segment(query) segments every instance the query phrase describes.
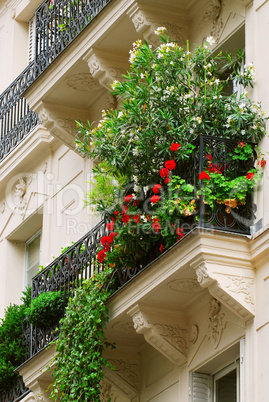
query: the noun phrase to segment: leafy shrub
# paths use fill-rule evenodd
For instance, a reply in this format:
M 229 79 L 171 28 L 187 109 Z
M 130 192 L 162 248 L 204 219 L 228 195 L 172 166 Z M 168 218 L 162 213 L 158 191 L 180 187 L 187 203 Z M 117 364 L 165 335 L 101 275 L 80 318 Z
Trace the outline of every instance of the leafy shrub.
M 61 291 L 56 292 L 50 291 L 51 292 L 41 293 L 37 298 L 33 299 L 30 305 L 26 311 L 26 315 L 30 323 L 37 327 L 42 328 L 50 327 L 56 324 L 63 315 L 65 304 L 65 300 L 64 295 Z

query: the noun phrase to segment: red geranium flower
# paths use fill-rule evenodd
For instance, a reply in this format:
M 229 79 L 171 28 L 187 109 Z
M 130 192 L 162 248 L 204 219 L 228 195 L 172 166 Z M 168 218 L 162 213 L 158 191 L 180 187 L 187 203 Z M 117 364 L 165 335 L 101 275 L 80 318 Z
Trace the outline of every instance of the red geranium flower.
M 163 187 L 159 184 L 156 184 L 155 186 L 154 184 L 153 191 L 154 194 L 158 194 L 160 189 Z
M 185 235 L 185 233 L 183 233 L 183 228 L 177 228 L 176 231 L 177 237 L 177 241 L 184 237 Z
M 204 171 L 202 171 L 199 175 L 199 180 L 205 179 L 210 180 L 210 176 Z
M 164 246 L 162 244 L 159 248 L 160 253 L 162 253 Z
M 254 173 L 252 172 L 247 172 L 246 178 L 252 180 L 253 180 L 254 176 Z
M 172 180 L 168 177 L 167 176 L 164 182 L 166 184 L 167 184 Z
M 133 216 L 133 220 L 138 224 L 140 221 L 140 215 L 138 214 Z
M 264 168 L 262 167 L 266 164 L 266 160 L 262 159 L 260 163 L 261 168 Z
M 124 214 L 123 215 L 121 220 L 123 221 L 121 222 L 128 223 L 130 219 L 130 215 Z
M 165 167 L 170 170 L 171 170 L 175 169 L 176 165 L 175 161 L 173 160 L 169 160 L 165 162 Z
M 120 213 L 117 211 L 115 211 L 114 214 L 116 216 Z
M 107 244 L 111 245 L 110 244 L 113 240 L 113 235 L 112 237 L 110 236 L 103 236 L 101 239 L 101 243 L 103 246 Z
M 152 204 L 153 202 L 154 204 L 160 200 L 160 197 L 157 195 L 153 195 L 150 200 L 151 200 Z
M 171 151 L 174 152 L 178 150 L 178 148 L 182 147 L 181 146 L 180 144 L 176 143 L 173 142 L 170 148 Z
M 112 240 L 113 242 L 114 238 L 117 234 L 117 233 L 112 231 L 109 236 L 109 237 L 113 239 Z
M 106 252 L 103 250 L 102 250 L 98 252 L 97 257 L 99 261 L 99 262 L 103 263 L 103 262 L 106 257 Z
M 163 178 L 167 177 L 169 173 L 169 170 L 166 168 L 162 168 L 159 173 L 161 174 L 159 175 Z
M 125 214 L 128 210 L 128 207 L 125 205 L 122 206 L 122 210 L 121 214 Z
M 238 141 L 238 146 L 242 148 L 244 148 L 246 145 L 247 144 L 243 141 L 239 142 Z
M 114 222 L 111 222 L 106 225 L 107 230 L 112 231 L 114 228 Z
M 130 202 L 130 201 L 133 197 L 134 196 L 130 194 L 125 197 L 125 202 Z
M 157 234 L 158 232 L 161 228 L 161 226 L 157 218 L 154 218 L 153 220 L 152 227 L 155 231 Z

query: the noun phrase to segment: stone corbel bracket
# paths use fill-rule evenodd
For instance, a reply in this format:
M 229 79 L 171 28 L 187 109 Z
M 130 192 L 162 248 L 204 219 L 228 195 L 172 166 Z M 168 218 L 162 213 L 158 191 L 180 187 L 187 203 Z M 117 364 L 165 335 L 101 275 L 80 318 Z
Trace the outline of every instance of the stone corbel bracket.
M 36 108 L 36 112 L 38 115 L 42 125 L 47 129 L 52 136 L 59 139 L 66 145 L 73 150 L 75 146 L 74 140 L 76 135 L 76 125 L 75 120 L 81 115 L 81 111 L 77 112 L 73 110 L 71 111 L 67 109 L 65 110 L 59 106 L 46 103 L 41 101 Z
M 138 34 L 144 37 L 146 41 L 150 44 L 154 46 L 159 46 L 160 42 L 159 38 L 154 32 L 157 28 L 162 26 L 166 27 L 168 32 L 171 36 L 171 39 L 176 41 L 182 44 L 186 42 L 186 31 L 185 27 L 180 26 L 175 23 L 171 23 L 171 15 L 166 18 L 163 14 L 163 10 L 158 10 L 159 17 L 152 15 L 152 10 L 146 10 L 146 8 L 141 8 L 136 2 L 127 12 L 127 14 L 130 18 Z
M 183 328 L 171 323 L 157 323 L 152 321 L 148 313 L 142 311 L 138 304 L 128 311 L 128 314 L 133 318 L 134 328 L 138 334 L 142 334 L 147 342 L 174 364 L 180 366 L 187 362 L 188 347 L 187 338 L 187 329 Z
M 229 274 L 229 270 L 222 269 L 222 272 L 218 272 L 215 265 L 211 262 L 204 262 L 206 261 L 195 261 L 190 265 L 196 270 L 197 280 L 201 287 L 207 288 L 210 294 L 228 308 L 234 313 L 245 321 L 247 321 L 255 316 L 254 294 L 255 278 L 254 273 L 250 270 L 248 270 L 248 275 L 243 268 L 241 273 L 236 268 L 235 273 Z
M 96 80 L 103 87 L 110 92 L 112 90 L 111 86 L 114 81 L 120 81 L 123 79 L 122 76 L 126 71 L 127 67 L 126 56 L 111 54 L 107 51 L 107 52 L 95 49 L 91 49 L 84 55 L 83 60 L 87 62 L 90 72 L 94 80 Z

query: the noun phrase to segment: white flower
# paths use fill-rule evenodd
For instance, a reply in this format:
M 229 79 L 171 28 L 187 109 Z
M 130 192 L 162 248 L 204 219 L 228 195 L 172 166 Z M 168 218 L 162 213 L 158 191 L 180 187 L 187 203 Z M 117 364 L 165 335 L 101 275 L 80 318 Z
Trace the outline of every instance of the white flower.
M 142 79 L 144 78 L 144 74 L 142 72 L 140 75 L 141 80 Z
M 134 156 L 137 156 L 138 154 L 138 150 L 136 147 L 135 150 L 134 148 L 132 152 Z
M 154 32 L 155 34 L 159 36 L 163 34 L 167 29 L 164 27 L 158 27 Z
M 123 116 L 123 112 L 121 111 L 120 111 L 117 116 L 119 118 Z
M 114 91 L 117 86 L 119 82 L 120 81 L 114 80 L 112 84 L 111 85 L 111 86 Z
M 216 43 L 214 38 L 212 37 L 214 36 L 210 36 L 206 38 L 206 43 L 210 45 L 211 46 Z

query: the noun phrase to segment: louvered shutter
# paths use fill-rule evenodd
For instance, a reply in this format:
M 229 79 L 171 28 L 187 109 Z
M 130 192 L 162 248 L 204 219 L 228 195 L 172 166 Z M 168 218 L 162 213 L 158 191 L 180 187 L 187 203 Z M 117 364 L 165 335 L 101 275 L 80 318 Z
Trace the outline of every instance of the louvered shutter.
M 32 17 L 29 21 L 29 30 L 28 49 L 28 61 L 29 63 L 34 60 L 35 56 L 35 17 Z
M 212 381 L 212 377 L 209 375 L 197 373 L 193 372 L 191 378 L 191 402 L 211 402 L 211 398 L 212 392 L 211 393 Z

